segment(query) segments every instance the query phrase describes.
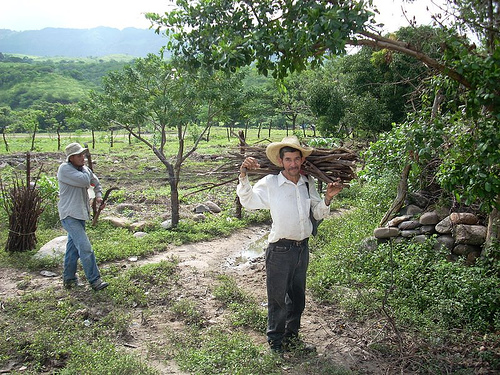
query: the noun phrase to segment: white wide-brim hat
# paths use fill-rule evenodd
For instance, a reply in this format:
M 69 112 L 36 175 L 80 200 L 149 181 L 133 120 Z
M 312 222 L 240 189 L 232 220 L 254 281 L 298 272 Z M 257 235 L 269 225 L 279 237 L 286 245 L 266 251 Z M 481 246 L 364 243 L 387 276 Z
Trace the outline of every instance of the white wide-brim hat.
M 87 151 L 87 148 L 82 147 L 79 143 L 72 143 L 68 145 L 67 145 L 65 149 L 66 159 L 66 161 L 69 161 L 70 156 L 75 155 L 81 154 L 83 152 Z
M 307 157 L 313 152 L 314 148 L 301 145 L 297 137 L 295 136 L 291 136 L 283 138 L 281 142 L 274 142 L 269 144 L 266 149 L 266 154 L 269 160 L 274 164 L 278 166 L 282 166 L 279 160 L 280 160 L 279 153 L 281 148 L 286 147 L 291 147 L 301 151 L 303 157 Z

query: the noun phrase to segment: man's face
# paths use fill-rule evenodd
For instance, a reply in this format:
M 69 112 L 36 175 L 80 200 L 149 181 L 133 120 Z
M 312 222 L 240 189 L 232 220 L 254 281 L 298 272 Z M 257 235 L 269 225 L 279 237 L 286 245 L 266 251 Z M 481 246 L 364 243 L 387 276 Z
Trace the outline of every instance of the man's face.
M 84 165 L 85 161 L 85 151 L 82 153 L 70 156 L 69 161 L 76 167 L 81 167 Z
M 281 165 L 284 169 L 283 175 L 289 179 L 296 179 L 300 176 L 300 172 L 301 166 L 304 160 L 299 150 L 292 152 L 284 152 L 283 159 L 279 158 Z

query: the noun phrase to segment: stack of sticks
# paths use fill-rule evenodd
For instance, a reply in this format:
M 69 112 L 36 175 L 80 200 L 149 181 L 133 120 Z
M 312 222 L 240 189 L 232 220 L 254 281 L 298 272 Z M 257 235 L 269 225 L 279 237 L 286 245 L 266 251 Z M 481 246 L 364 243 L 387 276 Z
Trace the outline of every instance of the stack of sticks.
M 315 148 L 311 155 L 307 157 L 305 162 L 302 166 L 303 174 L 310 175 L 325 183 L 334 182 L 340 182 L 347 185 L 351 180 L 356 179 L 355 170 L 355 166 L 357 159 L 357 155 L 353 152 L 345 148 L 337 148 L 333 149 L 321 148 Z M 257 175 L 278 174 L 281 168 L 271 163 L 266 155 L 266 148 L 262 146 L 246 146 L 240 146 L 240 153 L 230 152 L 230 158 L 235 161 L 229 165 L 225 165 L 225 168 L 230 168 L 233 172 L 238 171 L 241 164 L 246 157 L 253 157 L 259 161 L 260 168 L 249 172 L 250 174 Z

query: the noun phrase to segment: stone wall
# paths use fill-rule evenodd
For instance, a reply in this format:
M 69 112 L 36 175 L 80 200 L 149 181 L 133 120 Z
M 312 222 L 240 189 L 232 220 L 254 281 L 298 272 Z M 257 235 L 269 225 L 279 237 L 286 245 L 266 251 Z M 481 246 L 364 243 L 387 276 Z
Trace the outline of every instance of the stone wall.
M 486 239 L 487 229 L 484 225 L 480 225 L 479 219 L 475 214 L 469 213 L 452 213 L 448 215 L 444 215 L 437 211 L 429 211 L 425 212 L 417 206 L 413 205 L 409 205 L 402 210 L 400 214 L 389 221 L 385 227 L 379 227 L 374 230 L 374 237 L 381 242 L 391 239 L 396 242 L 411 241 L 422 243 L 426 241 L 430 236 L 436 235 L 436 249 L 443 247 L 449 250 L 448 260 L 454 261 L 461 257 L 465 258 L 466 264 L 472 265 L 481 253 L 482 247 Z

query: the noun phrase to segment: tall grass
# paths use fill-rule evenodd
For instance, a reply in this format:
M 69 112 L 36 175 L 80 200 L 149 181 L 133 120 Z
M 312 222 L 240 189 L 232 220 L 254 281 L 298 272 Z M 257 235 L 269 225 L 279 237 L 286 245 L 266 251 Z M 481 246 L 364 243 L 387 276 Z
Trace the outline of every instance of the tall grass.
M 460 261 L 454 263 L 447 260 L 446 252 L 435 250 L 433 238 L 422 244 L 408 242 L 397 244 L 388 243 L 378 244 L 376 240 L 370 238 L 393 194 L 396 181 L 386 178 L 368 185 L 357 186 L 344 197 L 354 208 L 340 217 L 322 223 L 319 236 L 313 244 L 314 251 L 310 269 L 310 286 L 317 298 L 339 304 L 360 318 L 379 313 L 384 306 L 389 307 L 399 323 L 413 327 L 423 333 L 435 333 L 457 329 L 483 333 L 499 332 L 500 326 L 500 265 L 493 258 L 480 260 L 475 266 L 466 266 Z M 362 245 L 366 241 L 372 241 L 372 247 Z

